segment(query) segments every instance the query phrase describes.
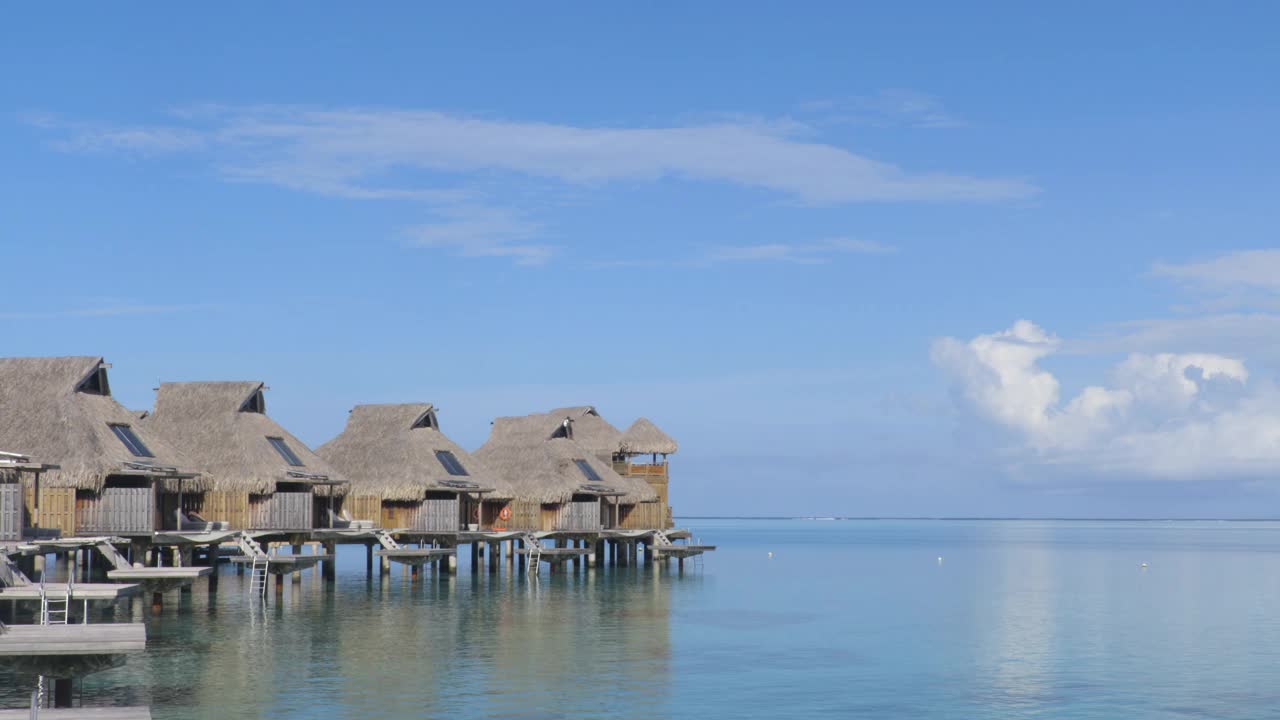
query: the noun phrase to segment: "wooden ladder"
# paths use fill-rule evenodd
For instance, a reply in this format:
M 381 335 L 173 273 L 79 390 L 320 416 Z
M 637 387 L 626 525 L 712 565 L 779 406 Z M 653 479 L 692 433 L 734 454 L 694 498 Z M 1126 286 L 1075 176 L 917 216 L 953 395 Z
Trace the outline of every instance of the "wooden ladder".
M 401 549 L 402 546 L 392 537 L 388 531 L 384 530 L 378 530 L 375 535 L 379 542 L 385 549 L 392 550 Z

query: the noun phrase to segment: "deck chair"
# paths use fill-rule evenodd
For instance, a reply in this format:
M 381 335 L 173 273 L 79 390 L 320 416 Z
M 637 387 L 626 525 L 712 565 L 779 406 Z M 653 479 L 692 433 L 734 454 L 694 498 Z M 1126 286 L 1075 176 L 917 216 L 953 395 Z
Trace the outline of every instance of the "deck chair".
M 371 520 L 354 520 L 349 517 L 344 509 L 340 514 L 336 514 L 330 509 L 328 513 L 332 528 L 337 529 L 374 529 L 374 522 Z
M 181 514 L 181 525 L 180 530 L 184 531 L 205 532 L 210 532 L 230 529 L 230 523 L 223 521 L 207 521 L 193 511 L 193 512 Z

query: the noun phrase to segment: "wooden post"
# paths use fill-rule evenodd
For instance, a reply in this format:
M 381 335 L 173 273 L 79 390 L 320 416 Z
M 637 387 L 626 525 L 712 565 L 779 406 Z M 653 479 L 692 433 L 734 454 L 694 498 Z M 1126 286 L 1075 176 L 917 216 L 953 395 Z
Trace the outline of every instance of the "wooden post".
M 372 573 L 374 553 L 374 546 L 371 542 L 366 544 L 366 572 L 367 578 L 372 579 Z
M 501 543 L 493 542 L 488 544 L 488 570 L 490 574 L 497 574 L 499 571 L 499 566 L 501 558 Z
M 301 570 L 296 570 L 291 573 L 291 580 L 293 584 L 301 584 Z M 302 546 L 299 542 L 292 544 L 292 554 L 295 556 L 302 556 Z
M 480 543 L 477 541 L 470 542 L 470 555 L 471 573 L 475 574 L 479 572 L 479 547 Z
M 152 607 L 153 611 L 158 611 L 162 609 L 163 605 L 163 594 L 155 591 L 152 595 Z
M 329 559 L 322 561 L 322 571 L 323 579 L 328 582 L 334 582 L 336 578 L 336 541 L 327 541 L 323 547 L 324 553 L 330 556 Z
M 53 681 L 53 699 L 55 708 L 72 708 L 72 678 L 55 678 Z
M 595 569 L 597 565 L 597 555 L 600 541 L 596 540 L 591 542 L 591 551 L 587 556 L 587 569 Z M 584 541 L 585 546 L 586 541 Z
M 527 554 L 520 554 L 517 560 L 517 567 L 520 572 L 525 572 L 527 565 Z M 521 549 L 528 550 L 530 546 L 522 539 L 512 541 Z
M 515 540 L 507 540 L 505 543 L 506 558 L 509 572 L 514 567 L 515 559 Z

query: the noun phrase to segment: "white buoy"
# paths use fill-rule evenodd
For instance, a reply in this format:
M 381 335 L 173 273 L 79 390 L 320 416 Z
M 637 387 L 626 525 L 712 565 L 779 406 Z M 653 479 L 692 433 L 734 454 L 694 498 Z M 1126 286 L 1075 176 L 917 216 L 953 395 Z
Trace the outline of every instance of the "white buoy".
M 771 552 L 772 551 L 768 552 L 768 557 L 771 558 L 773 557 L 773 553 Z
M 1141 562 L 1141 567 L 1145 569 L 1146 568 L 1148 567 L 1148 563 L 1144 562 L 1142 564 Z
M 943 559 L 940 555 L 937 559 L 937 562 L 940 566 L 943 562 Z

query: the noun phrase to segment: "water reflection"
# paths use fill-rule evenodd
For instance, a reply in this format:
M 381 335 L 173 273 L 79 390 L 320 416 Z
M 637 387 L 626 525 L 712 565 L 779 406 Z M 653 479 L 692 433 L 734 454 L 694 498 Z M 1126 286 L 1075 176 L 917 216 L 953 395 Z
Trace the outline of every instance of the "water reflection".
M 130 657 L 127 666 L 87 678 L 82 695 L 91 704 L 151 704 L 154 718 L 312 717 L 322 711 L 330 717 L 389 718 L 454 716 L 507 718 L 610 717 L 623 707 L 627 715 L 651 717 L 669 715 L 668 676 L 670 666 L 669 581 L 646 569 L 599 570 L 531 580 L 518 572 L 442 579 L 430 573 L 412 581 L 405 573 L 366 582 L 361 568 L 343 568 L 336 586 L 316 583 L 306 576 L 299 585 L 286 579 L 281 596 L 270 587 L 266 606 L 247 597 L 248 578 L 223 567 L 217 593 L 209 593 L 201 580 L 190 593 L 167 595 L 168 606 L 156 613 L 142 600 L 121 603 L 115 617 L 144 619 L 148 624 L 148 650 Z M 3 704 L 16 708 L 23 701 L 2 690 Z

